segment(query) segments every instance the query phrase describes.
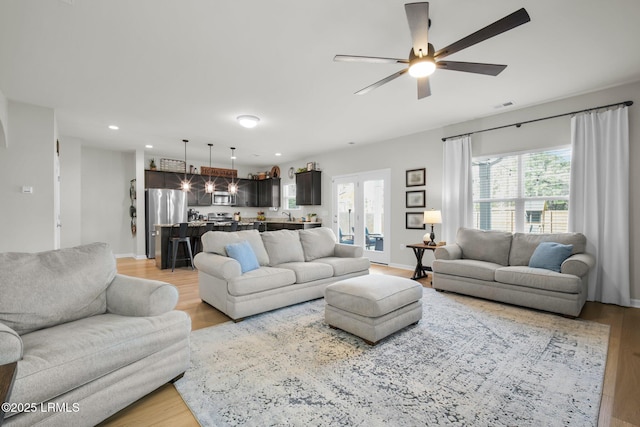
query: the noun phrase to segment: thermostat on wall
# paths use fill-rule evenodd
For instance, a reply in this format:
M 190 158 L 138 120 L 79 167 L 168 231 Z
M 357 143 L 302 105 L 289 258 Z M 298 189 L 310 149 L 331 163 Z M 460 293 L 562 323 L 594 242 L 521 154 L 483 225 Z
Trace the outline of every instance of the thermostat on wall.
M 22 186 L 22 193 L 27 194 L 33 194 L 33 187 L 31 186 Z

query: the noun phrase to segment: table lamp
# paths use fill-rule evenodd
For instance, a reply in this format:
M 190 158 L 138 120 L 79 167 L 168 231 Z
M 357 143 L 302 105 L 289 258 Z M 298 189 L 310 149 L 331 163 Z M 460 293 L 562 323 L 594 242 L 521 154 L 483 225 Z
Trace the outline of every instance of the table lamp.
M 431 246 L 436 246 L 434 228 L 434 224 L 442 224 L 441 210 L 432 210 L 430 211 L 424 211 L 424 217 L 423 224 L 431 224 L 431 229 L 430 233 L 426 233 L 423 237 L 423 241 L 426 245 Z

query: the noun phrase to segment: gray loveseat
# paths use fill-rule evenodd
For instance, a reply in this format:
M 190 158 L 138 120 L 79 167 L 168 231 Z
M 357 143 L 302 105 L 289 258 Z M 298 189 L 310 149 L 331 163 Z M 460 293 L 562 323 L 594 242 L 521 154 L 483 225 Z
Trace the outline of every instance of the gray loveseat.
M 170 284 L 124 276 L 117 273 L 114 256 L 106 243 L 97 243 L 72 248 L 32 254 L 22 253 L 0 253 L 0 365 L 10 366 L 17 361 L 15 380 L 3 426 L 88 426 L 97 424 L 150 392 L 184 373 L 189 364 L 190 317 L 184 312 L 173 310 L 178 300 L 177 289 Z
M 462 228 L 457 231 L 456 244 L 436 248 L 433 265 L 433 287 L 438 290 L 444 290 L 557 313 L 574 317 L 579 315 L 586 300 L 588 273 L 595 263 L 594 256 L 585 253 L 586 237 L 579 233 L 536 234 L 510 233 Z M 560 272 L 545 269 L 528 267 L 533 253 L 541 242 L 554 242 L 566 245 L 573 245 L 571 255 L 561 265 Z
M 347 278 L 368 274 L 370 265 L 368 258 L 362 257 L 363 247 L 336 243 L 336 236 L 330 228 L 322 227 L 304 230 L 282 230 L 259 233 L 255 230 L 232 232 L 207 232 L 202 237 L 203 251 L 195 256 L 195 264 L 198 269 L 200 298 L 235 320 L 285 306 L 323 297 L 325 287 L 329 284 Z M 243 273 L 239 261 L 227 256 L 226 245 L 242 242 L 249 242 L 258 262 L 258 268 Z

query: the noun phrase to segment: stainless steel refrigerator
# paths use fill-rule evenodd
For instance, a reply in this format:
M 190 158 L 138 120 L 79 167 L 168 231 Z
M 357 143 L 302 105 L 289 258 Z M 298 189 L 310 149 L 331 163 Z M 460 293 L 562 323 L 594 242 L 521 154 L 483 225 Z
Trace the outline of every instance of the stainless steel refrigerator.
M 187 194 L 181 190 L 161 189 L 146 189 L 145 194 L 146 232 L 145 237 L 147 258 L 155 258 L 155 251 L 156 235 L 155 224 L 174 224 L 183 222 L 187 222 Z

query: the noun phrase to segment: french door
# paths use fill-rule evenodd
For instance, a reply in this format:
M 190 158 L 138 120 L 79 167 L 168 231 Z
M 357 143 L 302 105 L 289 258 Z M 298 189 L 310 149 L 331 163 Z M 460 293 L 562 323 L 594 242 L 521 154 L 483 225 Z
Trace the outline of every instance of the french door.
M 368 257 L 372 262 L 389 264 L 390 252 L 390 169 L 365 172 L 356 174 L 333 177 L 332 182 L 332 206 L 333 228 L 341 243 L 362 246 L 364 250 L 364 256 Z

